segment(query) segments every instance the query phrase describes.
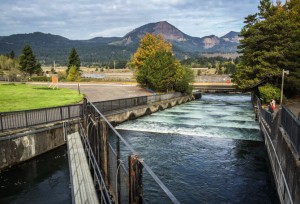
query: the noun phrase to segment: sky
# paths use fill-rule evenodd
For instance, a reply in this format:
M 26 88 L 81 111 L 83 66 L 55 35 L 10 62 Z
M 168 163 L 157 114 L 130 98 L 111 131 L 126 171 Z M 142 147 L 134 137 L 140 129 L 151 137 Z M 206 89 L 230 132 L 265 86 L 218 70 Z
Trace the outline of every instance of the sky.
M 250 14 L 256 13 L 259 0 L 158 0 L 74 0 L 0 0 L 0 36 L 6 36 L 14 34 L 40 32 L 58 35 L 74 40 L 84 40 L 96 37 L 121 37 L 136 28 L 146 24 L 162 21 L 166 21 L 173 25 L 186 34 L 195 37 L 201 37 L 214 34 L 220 37 L 231 31 L 240 31 L 243 26 L 244 18 Z

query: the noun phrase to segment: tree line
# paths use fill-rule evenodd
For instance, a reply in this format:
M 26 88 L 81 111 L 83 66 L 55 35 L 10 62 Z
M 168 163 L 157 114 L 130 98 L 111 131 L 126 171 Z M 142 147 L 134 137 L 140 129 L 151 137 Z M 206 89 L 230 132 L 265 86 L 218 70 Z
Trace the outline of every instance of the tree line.
M 22 50 L 21 55 L 16 59 L 13 51 L 5 55 L 0 55 L 0 77 L 8 77 L 9 81 L 13 81 L 17 80 L 19 74 L 22 78 L 27 80 L 29 78 L 34 74 L 41 75 L 44 73 L 41 67 L 41 63 L 37 61 L 36 57 L 30 45 L 25 45 Z M 66 73 L 67 77 L 70 81 L 74 81 L 79 78 L 81 73 L 80 69 L 81 63 L 79 56 L 77 53 L 75 48 L 72 48 L 67 62 L 67 68 Z M 52 67 L 52 73 L 55 73 L 55 71 Z

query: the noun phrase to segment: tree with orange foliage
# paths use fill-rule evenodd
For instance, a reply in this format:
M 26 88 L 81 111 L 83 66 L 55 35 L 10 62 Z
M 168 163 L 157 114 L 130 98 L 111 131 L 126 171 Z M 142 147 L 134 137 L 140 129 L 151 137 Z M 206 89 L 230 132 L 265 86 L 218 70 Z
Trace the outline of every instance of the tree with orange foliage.
M 172 46 L 170 42 L 165 41 L 162 35 L 156 35 L 147 33 L 140 41 L 139 47 L 134 55 L 132 60 L 132 64 L 135 69 L 135 76 L 138 83 L 143 87 L 149 88 L 155 91 L 164 92 L 175 91 L 186 92 L 190 92 L 192 88 L 188 85 L 193 79 L 191 70 L 187 68 L 182 67 L 179 61 L 175 59 L 174 55 L 172 51 Z

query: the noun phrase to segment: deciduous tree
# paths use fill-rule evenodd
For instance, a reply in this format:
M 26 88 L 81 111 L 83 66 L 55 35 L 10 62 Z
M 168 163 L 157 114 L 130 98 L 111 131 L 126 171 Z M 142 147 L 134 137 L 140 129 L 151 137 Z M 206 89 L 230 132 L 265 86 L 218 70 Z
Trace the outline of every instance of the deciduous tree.
M 140 44 L 138 49 L 134 55 L 132 60 L 132 64 L 135 70 L 135 75 L 136 79 L 142 86 L 161 92 L 167 92 L 173 90 L 177 91 L 186 92 L 189 90 L 189 77 L 186 77 L 187 72 L 185 72 L 179 62 L 175 58 L 173 53 L 171 44 L 163 39 L 162 35 L 156 35 L 147 33 L 141 40 Z M 183 81 L 187 81 L 186 82 L 187 87 L 182 85 Z
M 78 80 L 80 76 L 79 71 L 78 71 L 76 66 L 73 65 L 73 67 L 72 65 L 69 71 L 69 75 L 68 73 L 67 80 L 70 81 L 74 81 Z

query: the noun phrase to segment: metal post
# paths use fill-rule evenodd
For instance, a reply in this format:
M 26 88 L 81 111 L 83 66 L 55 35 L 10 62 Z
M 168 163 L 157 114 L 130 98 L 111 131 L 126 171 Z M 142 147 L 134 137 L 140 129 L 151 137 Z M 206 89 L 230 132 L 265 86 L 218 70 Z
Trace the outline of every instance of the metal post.
M 61 120 L 63 120 L 62 107 L 60 107 L 60 112 Z
M 68 104 L 68 119 L 70 119 L 70 106 Z
M 280 107 L 282 107 L 283 94 L 284 80 L 284 74 L 287 74 L 288 76 L 289 72 L 290 71 L 285 71 L 283 68 L 282 73 L 282 77 L 281 92 L 280 103 Z
M 121 203 L 121 187 L 120 182 L 121 178 L 120 175 L 120 171 L 121 170 L 117 171 L 117 187 L 119 187 L 115 190 L 117 191 L 117 195 L 118 195 L 116 199 L 119 201 L 116 203 Z M 120 169 L 121 160 L 120 162 L 120 139 L 121 138 L 117 137 L 116 145 L 117 151 L 117 170 L 119 166 Z
M 1 129 L 2 133 L 4 131 L 3 122 L 3 117 L 1 113 L 0 116 Z
M 78 82 L 78 93 L 81 94 L 80 91 L 80 84 Z
M 27 115 L 27 111 L 23 112 L 25 113 L 25 117 L 26 127 L 28 127 L 28 120 Z
M 142 170 L 143 166 L 142 165 L 138 160 L 138 156 L 136 155 L 130 155 L 128 159 L 129 165 L 129 203 L 132 204 L 136 204 L 143 203 L 142 194 Z
M 87 116 L 88 118 L 87 107 L 87 100 L 88 99 L 84 98 L 82 107 L 83 111 L 82 109 L 83 115 L 82 113 L 83 121 L 83 125 L 85 133 L 87 133 L 87 128 L 86 128 L 88 123 L 87 118 L 88 120 Z

